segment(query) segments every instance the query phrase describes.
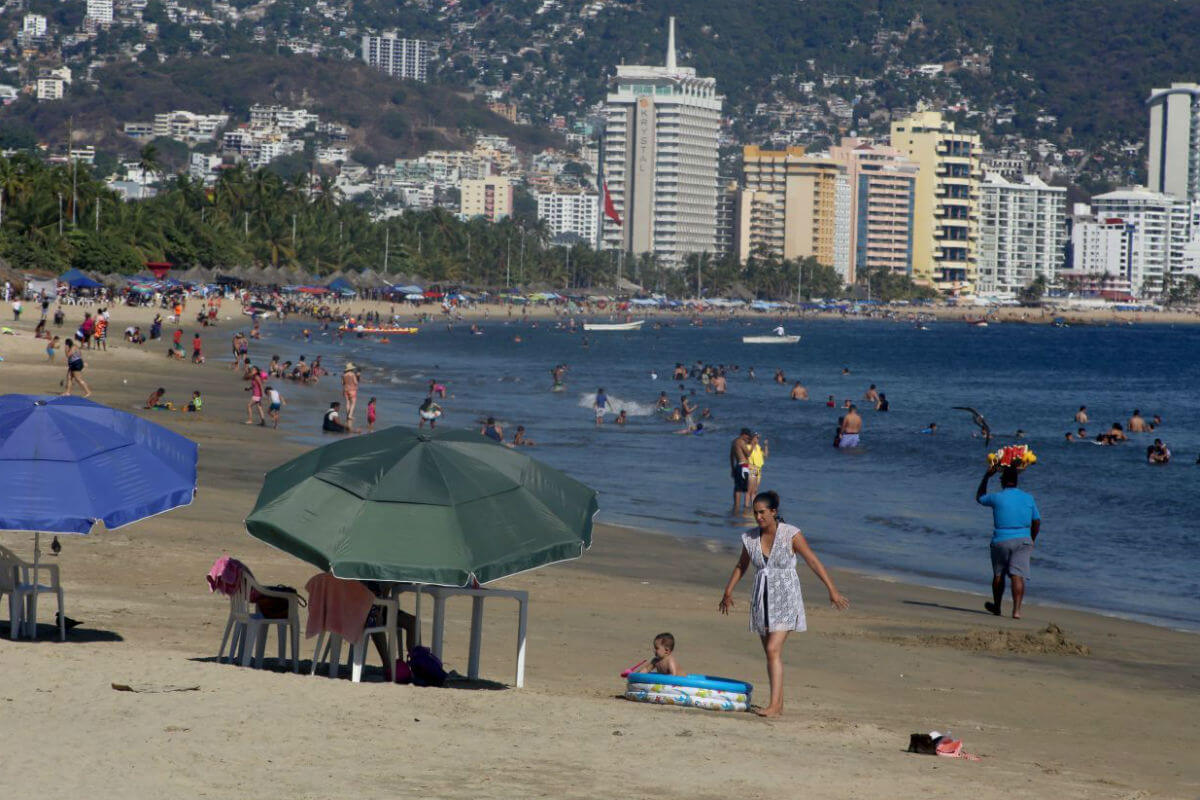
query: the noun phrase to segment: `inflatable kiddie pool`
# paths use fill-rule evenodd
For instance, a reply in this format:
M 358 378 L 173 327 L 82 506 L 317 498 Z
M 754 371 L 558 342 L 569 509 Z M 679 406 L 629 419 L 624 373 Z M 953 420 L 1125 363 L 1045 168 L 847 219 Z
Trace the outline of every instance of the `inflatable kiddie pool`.
M 749 711 L 753 688 L 751 684 L 727 678 L 694 674 L 676 676 L 648 673 L 633 673 L 629 676 L 624 697 L 630 700 L 650 703 L 697 707 L 709 710 L 728 711 Z

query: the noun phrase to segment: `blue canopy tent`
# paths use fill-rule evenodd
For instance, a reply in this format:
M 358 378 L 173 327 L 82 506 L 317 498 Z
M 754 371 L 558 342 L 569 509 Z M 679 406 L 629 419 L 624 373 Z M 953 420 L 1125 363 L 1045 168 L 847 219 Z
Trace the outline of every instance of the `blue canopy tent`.
M 92 279 L 78 269 L 71 269 L 59 276 L 58 280 L 68 285 L 72 288 L 81 289 L 91 289 L 102 288 L 103 284 Z
M 326 288 L 334 292 L 345 295 L 353 295 L 358 292 L 353 285 L 344 277 L 338 277 L 325 286 Z

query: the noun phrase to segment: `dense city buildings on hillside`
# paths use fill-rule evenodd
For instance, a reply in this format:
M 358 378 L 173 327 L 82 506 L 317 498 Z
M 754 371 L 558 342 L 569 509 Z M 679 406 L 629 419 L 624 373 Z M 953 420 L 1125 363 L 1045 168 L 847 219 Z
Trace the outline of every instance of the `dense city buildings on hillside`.
M 621 225 L 605 225 L 603 247 L 640 254 L 653 253 L 668 265 L 679 265 L 689 253 L 715 253 L 719 153 L 718 146 L 723 98 L 717 91 L 715 79 L 697 76 L 694 68 L 677 66 L 673 18 L 671 19 L 665 66 L 618 65 L 615 90 L 607 95 L 602 162 L 607 185 Z
M 850 190 L 850 222 L 848 229 L 850 258 L 846 281 L 854 284 L 858 275 L 869 270 L 882 269 L 899 274 L 912 275 L 913 225 L 917 165 L 906 159 L 895 149 L 847 137 L 841 144 L 830 148 L 831 159 L 845 167 Z
M 403 38 L 393 32 L 380 35 L 365 34 L 362 38 L 361 57 L 366 63 L 394 77 L 409 79 L 421 82 L 427 82 L 430 56 L 430 43 L 423 40 Z
M 1025 176 L 1021 182 L 1010 181 L 996 174 L 987 174 L 982 182 L 979 207 L 980 233 L 977 293 L 1016 295 L 1040 277 L 1049 286 L 1054 285 L 1063 260 L 1066 231 L 1066 187 L 1051 187 L 1035 176 Z
M 950 293 L 971 293 L 977 281 L 978 249 L 978 203 L 979 197 L 981 142 L 978 134 L 957 131 L 955 123 L 932 111 L 919 111 L 891 124 L 890 145 L 919 166 L 915 189 L 912 272 L 914 279 Z

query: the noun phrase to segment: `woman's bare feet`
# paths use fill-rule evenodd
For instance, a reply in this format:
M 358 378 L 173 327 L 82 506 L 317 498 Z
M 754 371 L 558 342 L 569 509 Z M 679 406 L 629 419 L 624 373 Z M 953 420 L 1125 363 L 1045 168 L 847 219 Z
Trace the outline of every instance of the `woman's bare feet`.
M 769 706 L 764 708 L 754 708 L 753 710 L 756 715 L 766 718 L 776 718 L 782 716 L 782 708 Z
M 985 609 L 992 614 L 996 616 L 1001 616 L 1001 611 L 1000 607 L 996 604 L 992 602 L 985 602 Z
M 1021 615 L 1019 612 L 1015 612 L 1011 615 L 1013 619 L 1017 620 L 1021 619 Z

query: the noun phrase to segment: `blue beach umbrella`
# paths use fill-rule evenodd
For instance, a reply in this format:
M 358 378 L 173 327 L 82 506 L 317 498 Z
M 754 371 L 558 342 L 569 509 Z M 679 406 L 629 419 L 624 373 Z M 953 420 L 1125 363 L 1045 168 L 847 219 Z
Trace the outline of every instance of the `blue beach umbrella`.
M 111 530 L 191 503 L 196 489 L 198 447 L 194 442 L 155 423 L 78 397 L 9 394 L 0 396 L 0 530 L 35 532 L 34 562 L 38 563 L 40 533 L 88 534 L 98 521 Z

